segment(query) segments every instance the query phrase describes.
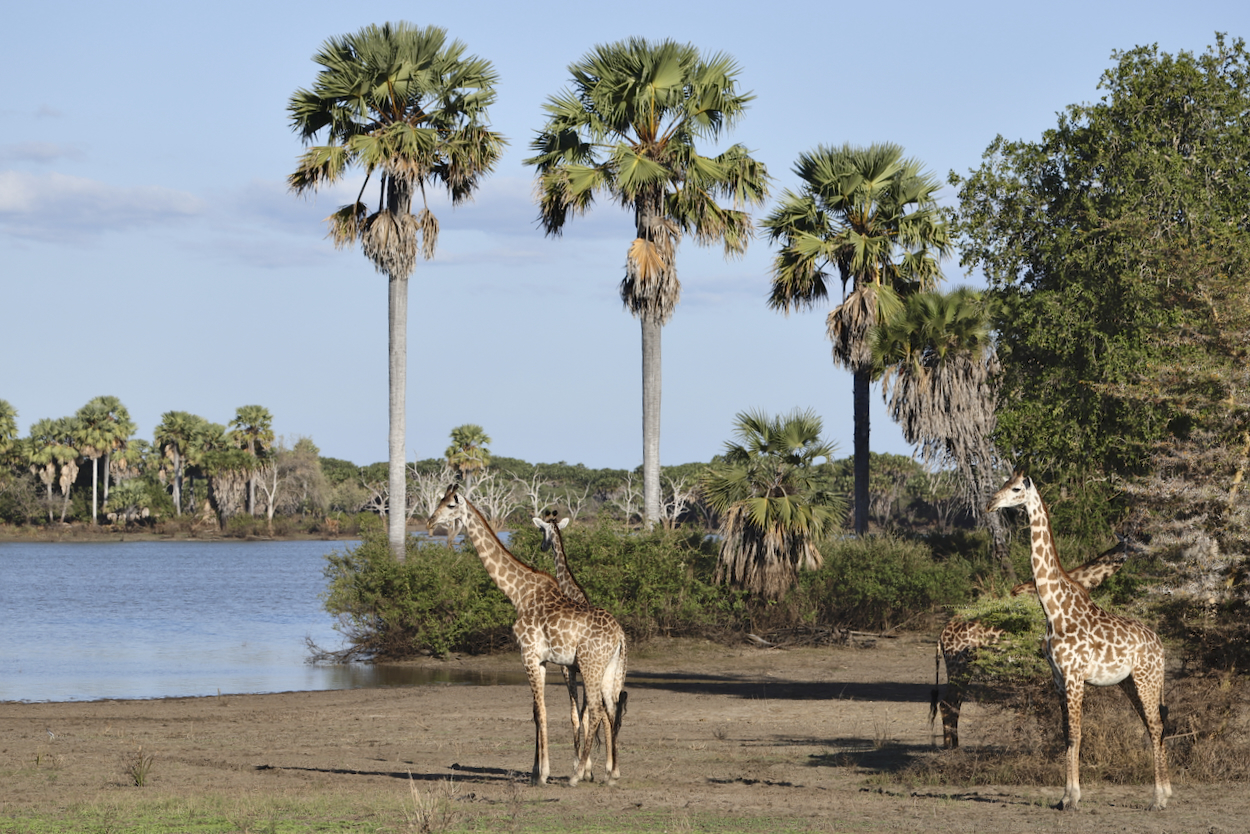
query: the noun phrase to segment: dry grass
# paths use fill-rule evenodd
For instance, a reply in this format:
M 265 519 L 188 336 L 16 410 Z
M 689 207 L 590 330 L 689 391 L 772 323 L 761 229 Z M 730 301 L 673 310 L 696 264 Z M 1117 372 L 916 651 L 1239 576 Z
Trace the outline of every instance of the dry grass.
M 966 745 L 958 750 L 936 752 L 915 758 L 897 777 L 907 783 L 967 786 L 988 784 L 1040 786 L 1062 784 L 1064 742 L 1058 698 L 1050 681 L 1039 680 L 1008 693 L 983 693 L 981 701 L 998 707 L 985 717 L 984 737 L 1001 740 L 990 745 Z M 1230 672 L 1172 680 L 1167 691 L 1166 743 L 1170 770 L 1175 782 L 1217 782 L 1250 781 L 1250 683 Z M 1082 726 L 1081 775 L 1083 783 L 1146 784 L 1153 783 L 1153 763 L 1145 728 L 1119 687 L 1086 689 Z

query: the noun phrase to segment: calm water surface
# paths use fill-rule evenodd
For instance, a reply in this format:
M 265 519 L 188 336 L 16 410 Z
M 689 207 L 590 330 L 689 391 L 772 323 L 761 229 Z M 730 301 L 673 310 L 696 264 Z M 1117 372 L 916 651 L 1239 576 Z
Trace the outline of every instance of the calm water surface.
M 324 555 L 352 546 L 353 542 L 204 542 L 172 541 L 124 543 L 0 543 L 0 701 L 53 701 L 184 696 L 334 689 L 434 682 L 493 683 L 497 680 L 458 680 L 449 674 L 432 676 L 409 668 L 359 665 L 312 665 L 307 662 L 307 637 L 323 648 L 338 648 L 343 644 L 319 598 L 326 588 Z

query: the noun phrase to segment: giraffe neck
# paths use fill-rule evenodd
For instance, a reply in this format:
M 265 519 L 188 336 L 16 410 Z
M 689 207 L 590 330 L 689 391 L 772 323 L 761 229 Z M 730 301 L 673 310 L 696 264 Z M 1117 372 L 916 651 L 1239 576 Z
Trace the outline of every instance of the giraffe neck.
M 1030 559 L 1036 590 L 1048 621 L 1061 612 L 1063 600 L 1068 598 L 1074 590 L 1079 591 L 1078 596 L 1088 593 L 1070 578 L 1059 562 L 1046 507 L 1040 496 L 1035 492 L 1030 495 L 1026 505 L 1030 521 L 1031 533 L 1031 546 Z
M 585 603 L 589 604 L 588 598 L 584 591 L 573 575 L 567 561 L 559 525 L 553 519 L 552 542 L 552 553 L 555 566 L 555 577 L 563 593 L 570 598 Z
M 538 572 L 519 561 L 503 544 L 477 508 L 466 501 L 467 512 L 462 519 L 466 532 L 488 573 L 512 604 L 519 609 L 528 601 L 522 590 L 530 587 L 532 579 Z

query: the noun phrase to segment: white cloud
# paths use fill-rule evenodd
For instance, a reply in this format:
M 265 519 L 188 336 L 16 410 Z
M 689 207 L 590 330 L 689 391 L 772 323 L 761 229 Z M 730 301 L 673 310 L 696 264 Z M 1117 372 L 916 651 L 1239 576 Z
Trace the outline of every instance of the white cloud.
M 0 172 L 0 230 L 14 236 L 59 241 L 110 232 L 167 225 L 203 213 L 203 200 L 189 193 L 156 186 L 125 187 L 59 173 L 37 174 L 8 170 Z

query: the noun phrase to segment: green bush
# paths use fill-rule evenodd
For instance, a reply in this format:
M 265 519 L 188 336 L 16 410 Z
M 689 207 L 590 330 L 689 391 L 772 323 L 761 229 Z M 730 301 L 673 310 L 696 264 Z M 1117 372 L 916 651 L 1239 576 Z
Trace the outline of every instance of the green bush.
M 573 525 L 563 532 L 572 570 L 592 602 L 614 614 L 634 643 L 657 637 L 700 637 L 732 641 L 746 631 L 764 634 L 773 629 L 827 625 L 864 630 L 887 630 L 941 607 L 960 604 L 970 596 L 975 562 L 952 550 L 936 560 L 924 542 L 886 536 L 830 542 L 822 550 L 826 561 L 819 571 L 801 574 L 799 585 L 778 603 L 755 598 L 715 582 L 718 543 L 696 530 L 635 532 L 612 522 L 586 526 Z M 351 644 L 348 655 L 392 659 L 420 653 L 476 652 L 510 648 L 515 612 L 484 569 L 469 543 L 456 548 L 411 539 L 405 562 L 393 559 L 377 519 L 364 526 L 360 545 L 327 557 L 325 605 Z M 551 558 L 540 550 L 541 534 L 530 524 L 511 532 L 508 546 L 521 562 L 553 573 Z
M 324 600 L 326 610 L 339 619 L 337 627 L 351 642 L 347 654 L 378 659 L 395 659 L 422 653 L 442 655 L 452 651 L 487 651 L 504 648 L 511 644 L 510 628 L 516 617 L 511 606 L 482 567 L 480 560 L 472 553 L 410 538 L 405 560 L 400 562 L 392 555 L 380 522 L 375 520 L 361 529 L 362 540 L 356 547 L 328 555 L 324 573 L 330 583 Z
M 825 543 L 821 549 L 825 560 L 820 570 L 800 574 L 798 586 L 787 599 L 790 608 L 800 610 L 806 623 L 826 623 L 863 630 L 885 631 L 938 607 L 959 604 L 967 599 L 972 588 L 973 564 L 966 556 L 951 552 L 943 561 L 935 560 L 929 547 L 921 541 L 886 535 L 863 538 L 847 538 Z

